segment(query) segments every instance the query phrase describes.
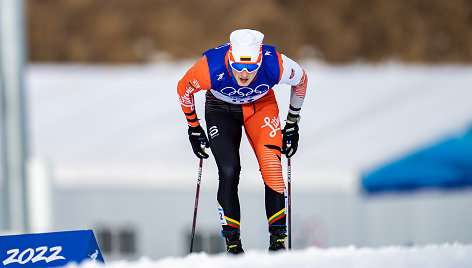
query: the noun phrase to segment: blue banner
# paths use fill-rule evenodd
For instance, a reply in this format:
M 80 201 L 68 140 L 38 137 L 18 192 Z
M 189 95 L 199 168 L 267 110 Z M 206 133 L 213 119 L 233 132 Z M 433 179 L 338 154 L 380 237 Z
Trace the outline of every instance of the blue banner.
M 365 192 L 369 194 L 374 194 L 384 192 L 406 192 L 423 189 L 439 189 L 443 190 L 472 188 L 472 127 L 465 134 L 457 137 L 450 137 L 389 163 L 365 174 L 362 179 L 362 186 Z
M 11 268 L 22 267 L 20 268 L 33 267 L 52 267 L 63 266 L 71 262 L 80 263 L 84 261 L 93 261 L 104 262 L 103 258 L 92 230 L 82 230 L 78 231 L 73 231 L 46 233 L 0 236 L 0 267 Z

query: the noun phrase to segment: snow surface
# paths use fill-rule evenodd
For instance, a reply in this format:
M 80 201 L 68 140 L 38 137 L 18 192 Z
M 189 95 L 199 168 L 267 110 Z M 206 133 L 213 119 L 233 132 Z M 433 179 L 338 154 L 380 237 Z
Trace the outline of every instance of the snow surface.
M 203 253 L 196 253 L 183 257 L 170 257 L 159 260 L 153 260 L 146 258 L 131 262 L 125 261 L 119 261 L 109 262 L 105 265 L 96 263 L 87 263 L 80 265 L 67 265 L 68 268 L 80 267 L 87 268 L 98 268 L 102 267 L 117 268 L 182 268 L 186 267 L 199 268 L 226 267 L 245 268 L 249 267 L 270 268 L 275 267 L 300 268 L 305 267 L 328 268 L 414 268 L 472 268 L 472 245 L 448 244 L 409 247 L 398 247 L 366 248 L 346 247 L 322 249 L 314 248 L 274 254 L 261 251 L 249 251 L 243 256 L 228 256 L 224 254 L 210 255 Z

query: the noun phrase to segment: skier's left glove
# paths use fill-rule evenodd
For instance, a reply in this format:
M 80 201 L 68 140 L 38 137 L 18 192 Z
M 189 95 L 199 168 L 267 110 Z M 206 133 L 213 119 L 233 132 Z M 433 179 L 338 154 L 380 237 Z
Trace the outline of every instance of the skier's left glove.
M 292 157 L 296 152 L 298 147 L 299 135 L 299 128 L 297 123 L 294 123 L 288 120 L 282 132 L 282 153 L 286 155 L 287 158 Z
M 190 142 L 193 150 L 195 154 L 198 158 L 208 158 L 209 156 L 208 154 L 204 152 L 204 148 L 210 148 L 209 143 L 206 135 L 201 125 L 199 125 L 195 127 L 189 126 L 188 129 L 188 133 Z

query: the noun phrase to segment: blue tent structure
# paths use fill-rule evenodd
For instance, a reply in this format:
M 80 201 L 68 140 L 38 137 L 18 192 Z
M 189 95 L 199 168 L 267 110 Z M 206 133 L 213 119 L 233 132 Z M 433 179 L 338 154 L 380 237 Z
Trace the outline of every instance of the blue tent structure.
M 447 138 L 438 143 L 413 153 L 386 165 L 365 173 L 361 180 L 362 188 L 366 194 L 371 194 L 389 192 L 400 192 L 424 189 L 457 189 L 461 188 L 472 187 L 472 126 L 463 136 Z

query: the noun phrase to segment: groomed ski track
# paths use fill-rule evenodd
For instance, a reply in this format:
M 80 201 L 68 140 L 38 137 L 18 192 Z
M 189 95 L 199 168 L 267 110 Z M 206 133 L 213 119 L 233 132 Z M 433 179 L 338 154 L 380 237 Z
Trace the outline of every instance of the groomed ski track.
M 195 253 L 182 257 L 169 257 L 159 260 L 153 260 L 145 258 L 135 261 L 111 261 L 106 264 L 88 263 L 77 265 L 71 264 L 66 267 L 71 268 L 75 267 L 94 268 L 104 267 L 113 268 L 181 268 L 185 267 L 200 268 L 224 267 L 229 268 L 246 268 L 251 267 L 266 268 L 273 267 L 300 268 L 304 267 L 329 268 L 341 267 L 346 268 L 452 268 L 472 268 L 472 245 L 450 244 L 434 245 L 403 247 L 396 246 L 377 248 L 366 248 L 346 247 L 322 249 L 318 248 L 310 248 L 302 250 L 293 250 L 289 252 L 270 254 L 264 251 L 249 250 L 242 256 L 228 256 L 224 254 L 210 255 L 203 253 Z

